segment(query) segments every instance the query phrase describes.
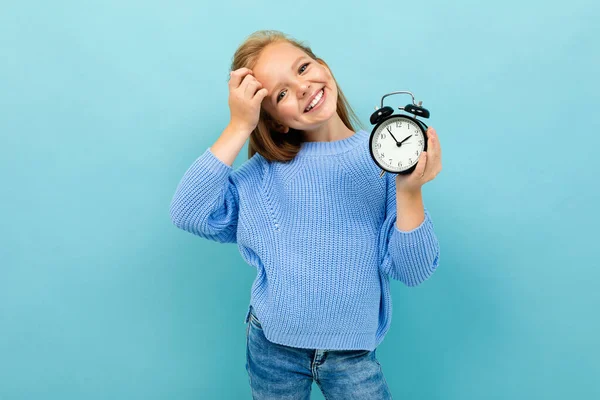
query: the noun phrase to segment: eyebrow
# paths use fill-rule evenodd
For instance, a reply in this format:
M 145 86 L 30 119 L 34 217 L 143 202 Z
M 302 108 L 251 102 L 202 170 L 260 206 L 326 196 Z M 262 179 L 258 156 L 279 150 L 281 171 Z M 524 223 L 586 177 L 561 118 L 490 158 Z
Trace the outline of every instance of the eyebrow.
M 281 86 L 280 82 L 279 84 L 276 85 L 273 91 L 273 95 L 275 95 L 275 98 L 274 96 L 273 100 L 276 105 L 277 101 L 277 96 L 279 95 L 278 91 Z M 293 72 L 298 62 L 307 57 L 306 55 L 301 55 L 303 56 L 298 57 L 291 66 L 290 68 Z

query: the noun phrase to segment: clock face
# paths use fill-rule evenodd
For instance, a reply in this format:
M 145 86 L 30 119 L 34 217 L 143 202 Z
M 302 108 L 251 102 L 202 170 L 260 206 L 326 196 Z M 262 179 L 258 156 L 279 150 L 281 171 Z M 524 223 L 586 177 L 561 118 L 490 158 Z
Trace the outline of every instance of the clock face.
M 380 124 L 372 134 L 370 145 L 373 157 L 382 169 L 392 172 L 401 172 L 406 170 L 417 164 L 420 155 L 424 150 L 426 140 L 421 129 L 416 122 L 401 116 L 397 116 L 386 120 Z

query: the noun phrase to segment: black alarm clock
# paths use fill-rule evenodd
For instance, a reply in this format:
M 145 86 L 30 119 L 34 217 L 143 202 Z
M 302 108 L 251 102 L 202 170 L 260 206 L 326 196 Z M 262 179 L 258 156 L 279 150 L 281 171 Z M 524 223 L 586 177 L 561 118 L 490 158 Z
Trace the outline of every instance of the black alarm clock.
M 398 174 L 409 174 L 413 172 L 422 152 L 427 150 L 427 125 L 416 117 L 429 118 L 429 111 L 421 107 L 422 101 L 416 104 L 412 93 L 407 91 L 399 91 L 385 94 L 381 100 L 381 108 L 375 107 L 376 111 L 370 116 L 370 122 L 375 125 L 370 136 L 369 145 L 371 156 L 376 164 L 382 169 L 380 178 L 387 172 Z M 412 104 L 397 108 L 413 115 L 401 114 L 394 114 L 393 107 L 383 106 L 384 97 L 402 93 L 410 94 L 412 98 Z

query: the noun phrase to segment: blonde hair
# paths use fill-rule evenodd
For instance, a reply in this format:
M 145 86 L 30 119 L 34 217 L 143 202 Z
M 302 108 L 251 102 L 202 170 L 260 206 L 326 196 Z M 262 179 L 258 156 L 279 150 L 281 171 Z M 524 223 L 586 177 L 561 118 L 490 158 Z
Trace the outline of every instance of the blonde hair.
M 304 138 L 303 132 L 292 128 L 284 134 L 275 130 L 273 118 L 261 107 L 258 124 L 250 135 L 248 149 L 248 158 L 252 157 L 257 152 L 267 160 L 284 162 L 292 160 L 299 151 Z M 255 65 L 263 49 L 270 44 L 281 41 L 285 41 L 295 46 L 306 53 L 317 62 L 329 68 L 326 63 L 315 55 L 309 46 L 279 31 L 273 30 L 261 30 L 253 33 L 239 46 L 234 55 L 231 65 L 231 71 L 244 67 L 252 69 Z M 337 113 L 347 128 L 356 131 L 355 126 L 351 123 L 350 118 L 354 120 L 358 126 L 362 127 L 360 121 L 348 103 L 334 77 L 338 89 L 337 100 Z

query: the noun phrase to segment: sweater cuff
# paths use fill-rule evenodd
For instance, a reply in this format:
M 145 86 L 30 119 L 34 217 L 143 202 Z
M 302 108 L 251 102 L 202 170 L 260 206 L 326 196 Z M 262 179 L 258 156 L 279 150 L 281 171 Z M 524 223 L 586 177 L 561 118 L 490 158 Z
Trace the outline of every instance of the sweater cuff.
M 409 286 L 415 286 L 429 278 L 438 266 L 439 258 L 439 245 L 429 213 L 425 209 L 425 217 L 422 223 L 417 227 L 409 231 L 402 231 L 398 229 L 394 220 L 394 231 L 390 240 L 391 251 L 396 265 L 395 270 L 388 271 L 396 278 L 404 282 Z
M 198 161 L 202 164 L 204 168 L 209 170 L 213 173 L 217 175 L 222 175 L 227 176 L 232 170 L 233 172 L 233 167 L 225 163 L 214 155 L 209 146 L 205 151 L 197 160 Z
M 418 236 L 425 227 L 426 223 L 431 223 L 431 219 L 427 210 L 426 208 L 424 211 L 425 216 L 423 221 L 415 228 L 411 230 L 407 231 L 403 231 L 399 229 L 398 228 L 396 221 L 395 220 L 393 226 L 396 234 L 400 234 L 401 235 L 407 240 L 412 236 L 414 240 L 414 236 Z

